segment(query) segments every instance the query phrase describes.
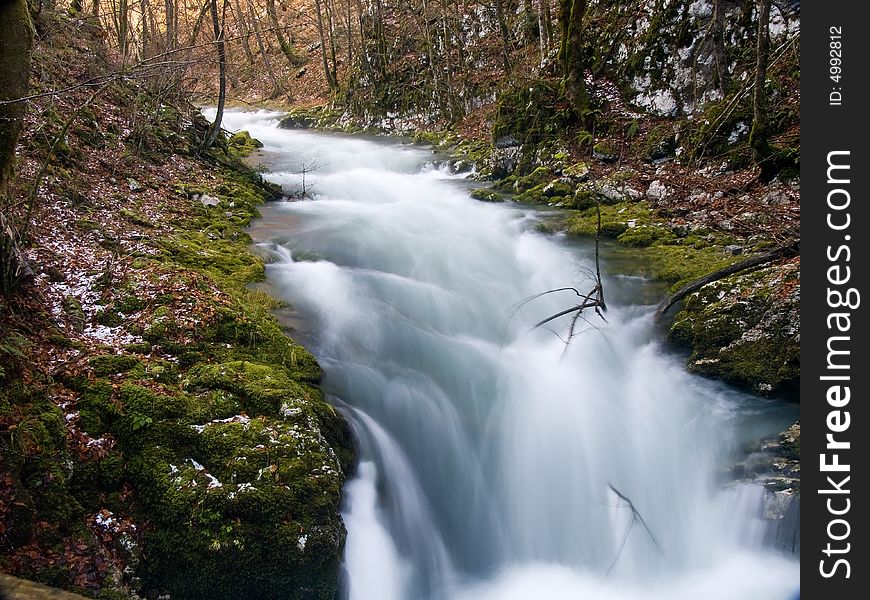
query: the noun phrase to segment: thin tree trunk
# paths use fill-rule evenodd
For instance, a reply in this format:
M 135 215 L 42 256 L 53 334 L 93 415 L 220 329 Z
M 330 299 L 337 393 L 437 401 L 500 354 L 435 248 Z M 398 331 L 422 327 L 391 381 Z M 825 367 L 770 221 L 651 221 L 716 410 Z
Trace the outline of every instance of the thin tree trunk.
M 275 6 L 275 0 L 266 0 L 266 8 L 267 14 L 271 22 L 277 40 L 282 53 L 292 68 L 297 67 L 297 58 L 291 44 L 288 41 L 279 22 Z
M 315 0 L 316 22 L 320 41 L 321 51 L 322 66 L 325 78 L 329 87 L 330 91 L 335 92 L 338 88 L 337 82 L 334 77 L 332 71 L 329 66 L 327 51 L 327 41 L 324 30 L 321 0 Z
M 205 150 L 211 148 L 214 144 L 219 133 L 225 105 L 226 95 L 226 56 L 223 25 L 218 15 L 217 0 L 211 0 L 210 9 L 214 34 L 215 42 L 219 65 L 219 92 L 216 116 L 204 141 L 202 149 Z M 227 0 L 223 0 L 223 16 L 225 16 Z
M 241 10 L 240 0 L 234 0 L 235 6 L 231 5 L 231 9 L 235 18 L 242 44 L 242 47 L 248 61 L 249 65 L 253 66 L 255 62 L 252 50 L 251 51 L 249 38 L 251 31 L 245 13 Z
M 495 6 L 502 43 L 502 58 L 505 74 L 510 74 L 511 70 L 510 55 L 511 47 L 510 36 L 503 4 L 503 0 L 495 0 Z
M 546 42 L 546 48 L 548 55 L 553 46 L 552 14 L 550 0 L 540 0 L 542 5 L 542 11 L 543 15 L 542 20 L 543 26 L 542 35 Z
M 348 70 L 351 71 L 353 64 L 353 34 L 352 21 L 351 0 L 345 0 L 346 4 L 346 34 L 347 52 Z
M 175 1 L 173 0 L 165 0 L 165 19 L 166 23 L 165 44 L 167 50 L 171 50 L 177 48 L 177 21 Z
M 248 9 L 256 40 L 258 45 L 259 51 L 268 74 L 273 84 L 273 89 L 272 98 L 285 93 L 286 90 L 280 83 L 273 70 L 267 49 L 265 46 L 263 37 L 261 32 L 258 18 L 254 12 L 252 5 L 248 2 Z
M 324 6 L 327 19 L 327 24 L 329 47 L 331 63 L 331 77 L 336 85 L 336 89 L 338 89 L 337 66 L 335 32 L 335 19 L 334 15 L 335 11 L 333 0 L 326 0 Z
M 719 86 L 719 90 L 723 98 L 725 97 L 729 79 L 725 53 L 724 30 L 724 16 L 721 0 L 713 0 L 712 29 L 714 53 L 714 57 Z
M 117 34 L 118 46 L 122 59 L 126 59 L 128 52 L 129 9 L 128 2 L 127 0 L 119 0 L 117 16 Z
M 560 0 L 560 13 L 559 17 L 561 32 L 561 44 L 559 56 L 563 72 L 563 89 L 576 114 L 583 120 L 589 102 L 583 73 L 582 32 L 583 20 L 587 6 L 586 0 Z
M 767 99 L 765 87 L 770 50 L 769 23 L 771 0 L 758 0 L 757 6 L 758 12 L 757 46 L 755 82 L 753 92 L 753 123 L 750 135 L 750 142 L 758 162 L 762 161 L 769 153 L 767 124 Z

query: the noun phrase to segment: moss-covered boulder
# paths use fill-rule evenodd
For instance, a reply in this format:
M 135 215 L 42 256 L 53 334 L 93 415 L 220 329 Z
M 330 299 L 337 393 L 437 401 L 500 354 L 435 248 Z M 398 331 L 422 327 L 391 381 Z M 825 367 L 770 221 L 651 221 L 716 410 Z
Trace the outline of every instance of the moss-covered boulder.
M 226 363 L 194 365 L 184 376 L 179 389 L 124 383 L 118 388 L 97 386 L 104 396 L 113 390 L 119 412 L 107 420 L 125 458 L 124 476 L 137 492 L 139 518 L 146 524 L 138 573 L 145 591 L 185 598 L 334 598 L 346 532 L 340 516 L 341 488 L 354 460 L 350 430 L 341 416 L 324 401 L 318 389 L 293 379 L 289 370 L 281 365 L 234 361 Z M 101 396 L 98 390 L 90 393 L 95 403 Z
M 263 147 L 263 143 L 256 139 L 251 137 L 250 133 L 244 130 L 233 134 L 227 140 L 230 153 L 239 158 L 250 156 L 258 149 Z
M 494 189 L 486 188 L 476 188 L 470 192 L 470 196 L 475 199 L 485 202 L 503 202 L 504 198 L 500 192 Z
M 728 381 L 760 393 L 793 396 L 798 393 L 800 368 L 799 259 L 768 267 L 761 270 L 716 281 L 689 296 L 672 325 L 668 337 L 670 342 L 690 351 L 689 368 L 694 372 Z
M 146 589 L 171 591 L 174 596 L 185 598 L 334 598 L 337 589 L 345 532 L 339 513 L 344 472 L 338 458 L 321 431 L 319 417 L 295 400 L 291 391 L 277 416 L 252 418 L 242 414 L 190 426 L 194 444 L 186 449 L 151 445 L 131 462 L 131 469 L 138 488 L 149 491 L 145 495 L 153 525 L 145 536 L 143 545 L 148 549 L 141 572 Z

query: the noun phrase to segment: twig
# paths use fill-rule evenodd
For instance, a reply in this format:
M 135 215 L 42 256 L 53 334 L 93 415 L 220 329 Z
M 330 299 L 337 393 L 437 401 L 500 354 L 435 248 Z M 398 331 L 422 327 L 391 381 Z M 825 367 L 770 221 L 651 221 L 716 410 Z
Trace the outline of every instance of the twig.
M 613 560 L 607 570 L 605 576 L 609 575 L 619 560 L 627 542 L 628 537 L 634 525 L 639 522 L 646 531 L 648 536 L 658 550 L 660 554 L 665 555 L 664 551 L 644 519 L 631 500 L 610 483 L 608 483 L 609 489 L 617 495 L 620 499 L 626 503 L 632 512 L 632 519 L 630 520 L 622 539 L 620 546 Z

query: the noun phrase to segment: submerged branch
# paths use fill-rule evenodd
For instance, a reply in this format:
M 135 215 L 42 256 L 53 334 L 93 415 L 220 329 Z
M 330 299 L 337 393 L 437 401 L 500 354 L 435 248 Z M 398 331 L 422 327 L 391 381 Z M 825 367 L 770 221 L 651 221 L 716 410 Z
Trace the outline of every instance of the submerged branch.
M 664 551 L 644 519 L 631 500 L 610 483 L 608 483 L 609 489 L 618 496 L 618 498 L 627 504 L 632 513 L 632 517 L 628 524 L 617 552 L 613 560 L 607 570 L 605 575 L 609 575 L 619 560 L 627 542 L 629 534 L 636 523 L 640 523 L 645 530 L 649 538 L 658 550 L 660 554 L 664 555 Z
M 583 294 L 574 287 L 563 287 L 545 291 L 520 301 L 515 305 L 514 315 L 521 308 L 530 302 L 547 294 L 565 291 L 572 291 L 581 298 L 581 302 L 551 315 L 539 321 L 531 327 L 532 331 L 541 327 L 554 320 L 566 315 L 574 314 L 570 324 L 567 340 L 563 340 L 567 348 L 576 333 L 575 329 L 578 320 L 582 318 L 583 311 L 587 309 L 593 309 L 602 320 L 607 322 L 602 313 L 606 312 L 607 308 L 604 298 L 604 292 L 600 269 L 599 251 L 600 241 L 601 220 L 600 205 L 597 205 L 598 213 L 595 241 L 595 269 L 594 274 L 595 284 L 589 293 Z M 584 321 L 588 323 L 584 317 Z

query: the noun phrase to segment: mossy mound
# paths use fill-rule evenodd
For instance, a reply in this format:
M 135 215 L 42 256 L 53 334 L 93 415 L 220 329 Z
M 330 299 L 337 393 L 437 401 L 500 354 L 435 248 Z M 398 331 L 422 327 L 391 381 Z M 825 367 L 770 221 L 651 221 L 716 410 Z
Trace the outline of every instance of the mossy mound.
M 238 158 L 248 157 L 258 149 L 263 147 L 263 143 L 253 137 L 246 131 L 240 131 L 231 135 L 227 141 L 229 153 Z
M 781 265 L 771 266 L 755 272 L 728 278 L 709 284 L 688 298 L 670 329 L 669 342 L 690 350 L 689 368 L 697 373 L 725 380 L 759 393 L 796 397 L 799 385 L 800 362 L 799 339 L 799 263 L 792 261 Z

